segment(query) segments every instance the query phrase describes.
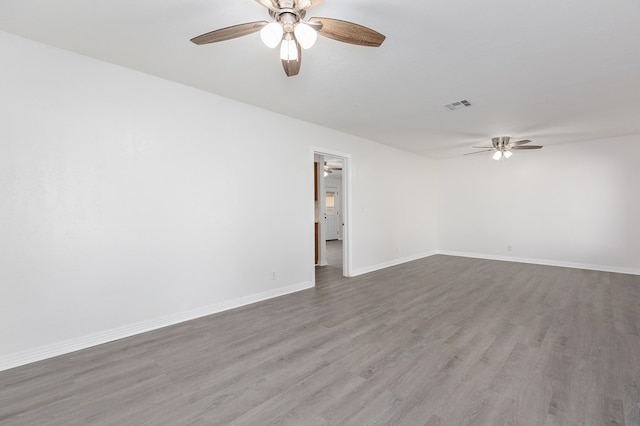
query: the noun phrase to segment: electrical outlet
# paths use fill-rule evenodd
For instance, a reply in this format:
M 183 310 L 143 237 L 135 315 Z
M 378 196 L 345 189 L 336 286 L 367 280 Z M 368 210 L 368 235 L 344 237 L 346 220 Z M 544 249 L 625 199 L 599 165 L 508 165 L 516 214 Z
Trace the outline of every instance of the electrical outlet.
M 276 272 L 272 272 L 271 277 L 272 280 L 276 280 L 277 278 L 277 274 Z

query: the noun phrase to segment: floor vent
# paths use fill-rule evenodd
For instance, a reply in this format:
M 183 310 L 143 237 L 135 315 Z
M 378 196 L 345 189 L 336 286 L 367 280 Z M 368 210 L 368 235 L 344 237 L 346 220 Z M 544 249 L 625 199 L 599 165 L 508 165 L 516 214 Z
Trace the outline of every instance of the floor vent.
M 456 102 L 450 103 L 442 106 L 447 109 L 451 111 L 453 111 L 472 106 L 468 100 L 462 100 Z

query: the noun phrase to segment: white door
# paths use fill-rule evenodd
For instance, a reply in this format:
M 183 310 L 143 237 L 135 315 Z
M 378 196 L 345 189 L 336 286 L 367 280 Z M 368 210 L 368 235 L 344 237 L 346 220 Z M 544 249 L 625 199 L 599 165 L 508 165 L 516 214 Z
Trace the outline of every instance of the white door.
M 335 188 L 328 188 L 326 190 L 326 194 L 325 213 L 324 217 L 325 221 L 325 238 L 327 241 L 332 240 L 337 240 L 339 237 L 340 220 L 339 213 L 337 209 L 339 203 L 338 198 L 338 194 Z

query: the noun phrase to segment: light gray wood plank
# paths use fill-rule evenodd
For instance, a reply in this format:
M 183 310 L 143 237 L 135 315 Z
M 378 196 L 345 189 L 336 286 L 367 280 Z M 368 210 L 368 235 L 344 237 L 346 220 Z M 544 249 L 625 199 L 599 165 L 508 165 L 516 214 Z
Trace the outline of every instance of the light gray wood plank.
M 0 425 L 45 424 L 57 425 L 84 424 L 283 424 L 287 425 L 380 424 L 409 425 L 510 424 L 547 425 L 588 424 L 640 425 L 640 276 L 444 256 L 439 255 L 349 279 L 341 277 L 340 255 L 331 253 L 332 265 L 318 268 L 316 288 L 180 324 L 0 373 Z M 331 242 L 329 250 L 339 249 L 339 242 Z

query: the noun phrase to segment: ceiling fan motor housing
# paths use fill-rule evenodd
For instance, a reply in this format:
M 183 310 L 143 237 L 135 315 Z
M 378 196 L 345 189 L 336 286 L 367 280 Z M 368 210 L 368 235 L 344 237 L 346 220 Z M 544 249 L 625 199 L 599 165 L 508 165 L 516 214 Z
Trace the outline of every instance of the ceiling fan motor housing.
M 284 32 L 293 33 L 295 25 L 300 20 L 299 16 L 292 11 L 290 12 L 286 11 L 281 13 L 277 19 L 282 24 Z
M 499 137 L 496 137 L 492 138 L 492 143 L 495 149 L 500 150 L 498 151 L 503 151 L 508 148 L 507 147 L 509 143 L 510 139 L 510 137 L 508 136 L 503 136 Z
M 290 33 L 294 31 L 295 25 L 303 19 L 306 13 L 306 10 L 296 10 L 294 2 L 290 0 L 286 1 L 279 1 L 279 10 L 269 10 L 269 13 L 272 18 L 283 26 L 283 31 Z

